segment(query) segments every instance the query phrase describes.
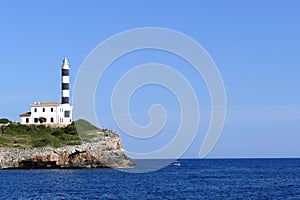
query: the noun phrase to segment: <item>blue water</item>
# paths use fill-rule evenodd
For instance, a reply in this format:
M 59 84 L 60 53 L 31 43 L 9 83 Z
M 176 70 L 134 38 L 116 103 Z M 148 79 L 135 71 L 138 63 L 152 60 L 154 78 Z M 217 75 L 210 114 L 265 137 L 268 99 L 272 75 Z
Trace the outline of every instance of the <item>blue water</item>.
M 126 173 L 111 169 L 77 170 L 4 170 L 0 171 L 0 199 L 300 199 L 300 159 L 206 159 L 202 160 L 180 160 L 181 166 L 177 166 L 171 165 L 158 171 L 144 174 L 138 174 Z M 148 166 L 155 165 L 154 161 L 146 161 Z

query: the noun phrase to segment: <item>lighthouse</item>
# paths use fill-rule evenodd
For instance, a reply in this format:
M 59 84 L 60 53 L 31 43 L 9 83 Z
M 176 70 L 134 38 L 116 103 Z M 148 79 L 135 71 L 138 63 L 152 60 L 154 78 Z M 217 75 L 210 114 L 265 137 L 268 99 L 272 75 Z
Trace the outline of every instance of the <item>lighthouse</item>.
M 62 78 L 62 95 L 61 104 L 69 104 L 70 98 L 70 86 L 69 88 L 70 82 L 70 66 L 68 61 L 66 57 L 65 57 L 63 61 L 62 68 L 62 74 L 61 72 Z
M 72 123 L 72 112 L 73 108 L 70 104 L 70 65 L 68 60 L 65 56 L 61 68 L 61 102 L 34 102 L 30 107 L 30 111 L 19 115 L 21 124 L 42 124 L 58 126 L 65 126 Z

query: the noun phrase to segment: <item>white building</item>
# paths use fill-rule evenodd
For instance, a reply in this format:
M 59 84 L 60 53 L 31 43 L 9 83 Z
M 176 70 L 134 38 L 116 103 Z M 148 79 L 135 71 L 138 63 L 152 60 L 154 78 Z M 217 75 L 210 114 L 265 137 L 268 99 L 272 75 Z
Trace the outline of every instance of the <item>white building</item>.
M 72 123 L 72 111 L 73 107 L 70 105 L 69 101 L 70 93 L 69 89 L 70 79 L 70 66 L 67 58 L 64 58 L 62 68 L 62 74 L 61 72 L 62 80 L 62 87 L 61 85 L 62 92 L 62 96 L 61 103 L 55 102 L 36 102 L 31 105 L 30 112 L 25 113 L 20 115 L 20 124 L 43 124 L 63 126 Z

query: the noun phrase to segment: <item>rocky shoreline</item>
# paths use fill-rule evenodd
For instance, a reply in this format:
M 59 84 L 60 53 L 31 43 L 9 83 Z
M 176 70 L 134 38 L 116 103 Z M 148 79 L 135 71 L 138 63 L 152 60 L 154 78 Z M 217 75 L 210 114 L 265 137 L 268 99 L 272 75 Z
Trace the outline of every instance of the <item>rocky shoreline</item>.
M 126 155 L 126 151 L 122 148 L 122 144 L 119 135 L 115 132 L 111 131 L 108 135 L 101 132 L 97 133 L 97 136 L 93 138 L 90 142 L 84 142 L 80 145 L 59 147 L 60 148 L 48 147 L 26 148 L 27 149 L 9 147 L 11 148 L 1 147 L 0 150 L 0 169 L 50 169 L 57 168 L 61 169 L 66 168 L 127 168 L 132 166 L 136 163 Z

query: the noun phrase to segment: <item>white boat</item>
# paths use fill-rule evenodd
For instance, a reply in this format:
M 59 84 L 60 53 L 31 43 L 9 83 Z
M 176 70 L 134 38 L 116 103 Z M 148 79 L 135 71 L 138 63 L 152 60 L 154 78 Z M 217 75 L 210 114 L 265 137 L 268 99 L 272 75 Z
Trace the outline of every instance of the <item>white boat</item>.
M 174 163 L 175 166 L 180 166 L 180 163 L 177 159 Z

